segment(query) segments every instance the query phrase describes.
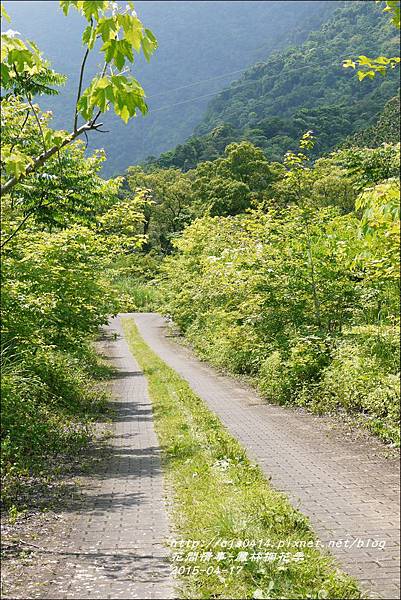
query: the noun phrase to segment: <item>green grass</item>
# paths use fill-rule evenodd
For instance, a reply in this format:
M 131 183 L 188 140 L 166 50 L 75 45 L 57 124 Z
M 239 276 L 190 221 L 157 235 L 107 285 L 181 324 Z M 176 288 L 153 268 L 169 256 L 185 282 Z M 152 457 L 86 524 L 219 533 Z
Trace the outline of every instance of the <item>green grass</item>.
M 113 288 L 115 289 L 119 305 L 119 312 L 150 312 L 157 311 L 160 306 L 160 301 L 157 286 L 150 282 L 139 282 L 135 276 L 127 275 L 119 275 L 114 277 Z
M 156 428 L 163 451 L 163 461 L 165 474 L 174 496 L 172 515 L 176 539 L 188 541 L 186 548 L 172 547 L 172 554 L 182 554 L 184 560 L 172 563 L 179 569 L 183 598 L 295 598 L 361 598 L 356 582 L 336 568 L 333 560 L 320 548 L 306 518 L 292 507 L 284 495 L 272 489 L 260 469 L 249 461 L 243 448 L 226 430 L 218 419 L 192 391 L 188 384 L 152 352 L 140 336 L 132 319 L 123 319 L 123 327 L 130 346 L 148 380 L 149 392 L 153 402 Z M 276 561 L 251 561 L 251 554 L 258 552 L 277 553 Z M 255 548 L 240 547 L 238 542 L 257 540 Z M 246 563 L 236 560 L 240 551 L 249 551 Z M 210 562 L 205 562 L 201 554 L 212 550 L 214 556 Z M 223 548 L 220 540 L 226 540 L 234 545 L 231 549 Z M 226 556 L 217 562 L 215 556 L 218 551 L 226 551 Z M 303 560 L 295 561 L 296 555 L 303 551 Z M 287 562 L 280 562 L 282 553 L 286 553 Z
M 148 253 L 135 252 L 131 254 L 121 256 L 116 258 L 106 271 L 106 276 L 115 292 L 115 296 L 118 307 L 118 312 L 151 312 L 160 310 L 161 298 L 157 276 L 160 270 L 160 266 L 162 257 L 152 252 Z

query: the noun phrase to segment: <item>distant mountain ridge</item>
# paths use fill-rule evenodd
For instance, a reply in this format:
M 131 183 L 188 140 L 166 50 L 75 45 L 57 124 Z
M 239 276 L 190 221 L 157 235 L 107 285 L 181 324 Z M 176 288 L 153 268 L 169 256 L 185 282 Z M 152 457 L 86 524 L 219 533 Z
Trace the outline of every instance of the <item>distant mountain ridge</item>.
M 134 6 L 145 26 L 153 30 L 159 42 L 159 48 L 148 64 L 138 59 L 135 74 L 144 87 L 150 108 L 149 114 L 145 118 L 139 117 L 126 126 L 114 116 L 108 114 L 104 120 L 110 133 L 91 137 L 90 147 L 105 147 L 108 159 L 104 169 L 107 175 L 123 171 L 129 165 L 140 162 L 151 154 L 156 155 L 186 140 L 200 122 L 209 99 L 237 77 L 239 71 L 266 57 L 273 51 L 304 40 L 310 31 L 321 23 L 342 3 L 330 1 L 261 1 L 257 0 L 237 1 L 137 1 Z M 40 102 L 45 109 L 54 108 L 54 126 L 64 128 L 69 126 L 72 117 L 78 71 L 83 52 L 81 37 L 84 21 L 72 10 L 66 19 L 55 1 L 6 1 L 5 5 L 12 19 L 11 27 L 21 32 L 22 36 L 35 40 L 56 69 L 68 76 L 69 80 L 59 96 L 50 100 L 41 97 Z M 97 58 L 95 54 L 89 63 L 88 76 L 95 71 Z
M 270 160 L 280 160 L 287 149 L 294 149 L 302 131 L 313 129 L 318 137 L 314 155 L 320 155 L 336 147 L 346 138 L 374 124 L 385 103 L 397 94 L 399 73 L 397 69 L 384 78 L 379 76 L 372 81 L 359 82 L 352 72 L 342 67 L 342 61 L 347 58 L 360 56 L 394 55 L 398 53 L 398 34 L 381 7 L 372 2 L 343 2 L 320 28 L 310 33 L 304 44 L 274 53 L 264 63 L 255 65 L 228 88 L 217 95 L 209 104 L 204 118 L 187 142 L 151 161 L 163 167 L 174 166 L 186 170 L 195 166 L 198 162 L 215 158 L 223 153 L 226 143 L 245 139 L 262 148 Z

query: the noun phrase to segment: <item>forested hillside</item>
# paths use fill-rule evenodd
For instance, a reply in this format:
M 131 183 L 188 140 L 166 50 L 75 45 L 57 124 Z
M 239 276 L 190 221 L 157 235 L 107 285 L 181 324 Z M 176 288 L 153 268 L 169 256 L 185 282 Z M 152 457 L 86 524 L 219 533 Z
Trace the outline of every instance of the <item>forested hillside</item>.
M 210 99 L 230 82 L 237 78 L 240 70 L 266 57 L 273 51 L 304 40 L 311 29 L 318 27 L 339 3 L 324 1 L 292 1 L 210 2 L 167 2 L 155 0 L 135 3 L 136 8 L 157 37 L 159 46 L 150 70 L 141 56 L 136 59 L 136 74 L 144 84 L 150 108 L 146 118 L 139 117 L 126 126 L 109 114 L 105 116 L 108 132 L 90 140 L 89 149 L 105 148 L 108 158 L 102 169 L 108 175 L 122 173 L 127 166 L 143 161 L 149 155 L 157 155 L 184 141 L 198 124 Z M 52 60 L 53 67 L 67 75 L 67 81 L 59 95 L 50 102 L 42 98 L 42 107 L 54 110 L 54 126 L 63 128 L 73 109 L 76 89 L 83 52 L 79 18 L 72 15 L 67 29 L 58 8 L 58 2 L 22 2 L 4 2 L 14 22 L 12 28 L 37 41 L 40 47 Z M 99 54 L 90 55 L 87 65 L 88 76 L 96 72 Z M 248 19 L 250 9 L 253 15 L 252 23 Z
M 375 123 L 368 127 L 360 130 L 345 139 L 341 146 L 346 147 L 358 146 L 361 147 L 376 147 L 384 143 L 397 143 L 399 140 L 401 123 L 400 122 L 400 95 L 399 94 L 390 99 L 384 106 Z
M 398 89 L 398 72 L 389 72 L 385 78 L 371 80 L 361 87 L 358 80 L 341 66 L 345 58 L 355 58 L 361 55 L 392 55 L 397 52 L 398 38 L 379 6 L 373 2 L 346 2 L 318 29 L 312 32 L 304 44 L 275 53 L 263 63 L 257 64 L 209 103 L 206 115 L 188 142 L 161 156 L 156 162 L 159 166 L 173 166 L 185 169 L 194 167 L 199 161 L 213 159 L 220 155 L 227 143 L 240 140 L 248 140 L 262 148 L 270 160 L 280 160 L 286 150 L 295 148 L 299 137 L 304 130 L 311 129 L 316 133 L 318 139 L 313 155 L 318 156 L 336 147 L 348 136 L 373 124 L 383 108 L 384 103 L 396 94 Z

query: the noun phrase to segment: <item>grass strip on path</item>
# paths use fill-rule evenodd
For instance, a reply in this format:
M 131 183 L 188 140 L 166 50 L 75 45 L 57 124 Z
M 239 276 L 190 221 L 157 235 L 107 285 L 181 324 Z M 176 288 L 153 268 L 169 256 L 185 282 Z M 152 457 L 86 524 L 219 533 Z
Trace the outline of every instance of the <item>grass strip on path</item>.
M 239 599 L 248 598 L 323 598 L 352 599 L 362 597 L 354 580 L 337 569 L 334 560 L 327 555 L 311 530 L 308 519 L 292 507 L 285 495 L 272 489 L 259 467 L 251 463 L 242 447 L 227 431 L 220 421 L 177 373 L 163 362 L 143 341 L 133 320 L 126 318 L 122 322 L 127 340 L 147 379 L 154 410 L 155 426 L 163 452 L 163 464 L 166 478 L 173 491 L 172 521 L 177 536 L 172 542 L 172 571 L 182 583 L 182 597 L 202 599 L 221 598 Z

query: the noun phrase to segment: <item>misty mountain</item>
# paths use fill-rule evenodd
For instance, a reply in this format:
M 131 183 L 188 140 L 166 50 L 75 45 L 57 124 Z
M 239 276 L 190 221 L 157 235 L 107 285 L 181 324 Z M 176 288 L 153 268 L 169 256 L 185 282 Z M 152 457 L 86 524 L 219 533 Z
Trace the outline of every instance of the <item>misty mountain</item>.
M 354 1 L 340 4 L 324 23 L 310 33 L 305 42 L 270 54 L 266 61 L 257 63 L 211 100 L 201 121 L 187 142 L 151 160 L 162 167 L 172 166 L 187 170 L 206 160 L 213 160 L 222 154 L 227 144 L 241 140 L 248 140 L 263 149 L 270 160 L 280 161 L 287 150 L 297 148 L 299 138 L 306 130 L 313 130 L 318 138 L 314 153 L 319 156 L 340 145 L 347 137 L 375 124 L 384 106 L 399 91 L 399 70 L 390 71 L 385 77 L 378 76 L 373 80 L 360 82 L 354 73 L 342 67 L 343 59 L 361 56 L 392 56 L 398 53 L 399 38 L 382 7 L 373 2 Z M 393 128 L 390 124 L 386 131 L 391 132 Z M 388 122 L 388 110 L 385 117 Z
M 149 113 L 146 117 L 138 117 L 125 126 L 115 115 L 108 114 L 103 120 L 109 133 L 91 135 L 90 148 L 105 147 L 108 158 L 104 171 L 108 175 L 123 171 L 127 166 L 143 161 L 148 155 L 157 155 L 186 140 L 201 121 L 209 100 L 239 76 L 242 70 L 268 57 L 273 51 L 303 42 L 310 31 L 320 26 L 341 2 L 313 1 L 250 1 L 141 1 L 134 3 L 138 14 L 145 26 L 153 30 L 160 46 L 148 65 L 140 56 L 134 73 L 143 86 L 148 97 Z M 12 19 L 11 26 L 25 37 L 35 40 L 56 70 L 68 76 L 68 82 L 57 98 L 40 98 L 41 107 L 54 110 L 54 127 L 67 129 L 71 127 L 79 68 L 83 53 L 81 37 L 85 22 L 74 10 L 65 18 L 56 1 L 9 1 L 4 3 Z M 88 62 L 87 81 L 96 72 L 98 57 L 95 53 Z

